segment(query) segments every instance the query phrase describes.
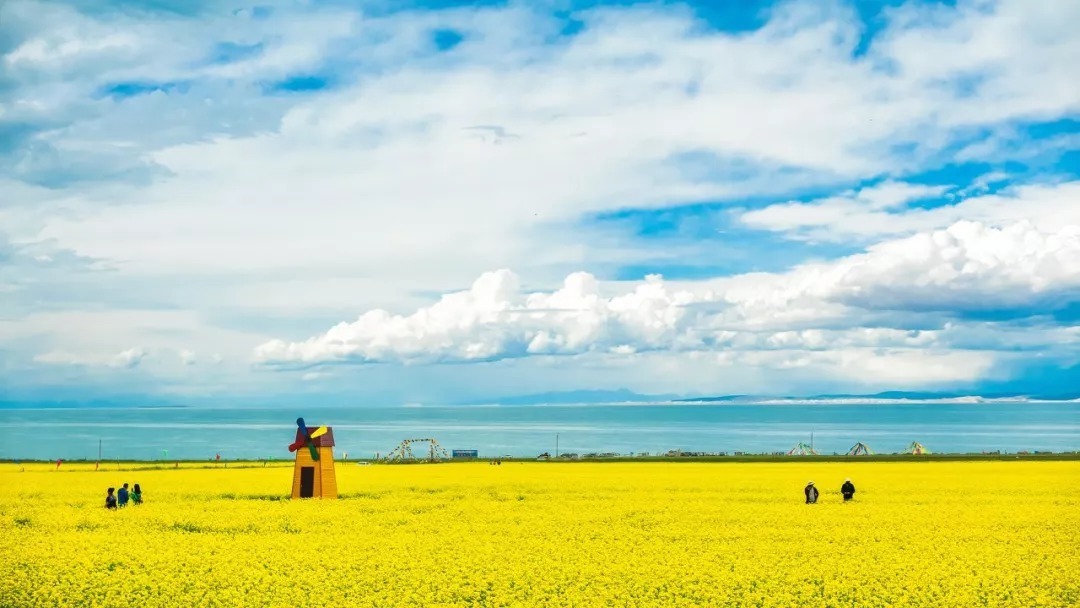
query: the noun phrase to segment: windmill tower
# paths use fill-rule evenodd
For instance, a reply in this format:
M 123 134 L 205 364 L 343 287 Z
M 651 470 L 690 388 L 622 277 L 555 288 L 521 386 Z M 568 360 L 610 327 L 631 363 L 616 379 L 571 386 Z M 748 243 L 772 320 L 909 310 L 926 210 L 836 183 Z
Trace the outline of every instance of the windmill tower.
M 332 427 L 321 426 L 310 431 L 302 418 L 297 418 L 298 428 L 295 441 L 289 447 L 289 451 L 296 453 L 291 497 L 295 499 L 300 498 L 319 498 L 334 499 L 338 498 L 333 451 L 334 441 Z
M 850 456 L 854 456 L 873 455 L 874 453 L 869 446 L 861 442 L 859 442 L 852 446 L 846 455 Z

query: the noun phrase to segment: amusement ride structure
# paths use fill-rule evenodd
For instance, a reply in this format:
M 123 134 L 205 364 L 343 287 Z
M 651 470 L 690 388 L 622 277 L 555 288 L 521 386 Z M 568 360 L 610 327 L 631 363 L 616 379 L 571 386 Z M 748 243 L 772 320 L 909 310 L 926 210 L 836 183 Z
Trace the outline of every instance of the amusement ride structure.
M 434 438 L 421 438 L 417 439 L 404 439 L 395 449 L 388 453 L 385 459 L 388 462 L 414 462 L 425 461 L 433 463 L 451 459 L 449 454 Z M 427 444 L 426 451 L 426 458 L 417 458 L 412 448 L 413 444 Z
M 804 442 L 800 442 L 787 452 L 787 455 L 818 455 L 818 453 L 811 444 L 808 444 Z
M 851 447 L 847 453 L 848 456 L 858 456 L 873 455 L 874 453 L 872 449 L 868 446 L 861 442 L 857 443 Z
M 906 452 L 914 455 L 931 454 L 931 451 L 926 448 L 916 440 L 909 445 L 905 451 Z

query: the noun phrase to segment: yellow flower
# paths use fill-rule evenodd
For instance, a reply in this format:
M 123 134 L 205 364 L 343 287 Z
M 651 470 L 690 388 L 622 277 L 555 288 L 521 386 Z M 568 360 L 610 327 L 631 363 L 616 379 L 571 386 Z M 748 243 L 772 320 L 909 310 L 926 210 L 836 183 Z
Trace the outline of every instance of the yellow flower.
M 66 464 L 60 472 L 43 465 L 0 465 L 0 606 L 358 606 L 362 607 L 701 606 L 1080 606 L 1080 462 L 792 463 L 763 464 L 687 463 L 510 463 L 496 470 L 482 464 L 394 466 L 337 465 L 340 501 L 289 501 L 292 466 L 157 469 L 144 463 L 94 472 L 93 465 Z M 126 482 L 142 485 L 146 504 L 110 511 L 103 508 L 105 488 Z M 817 505 L 803 505 L 802 486 L 813 477 L 823 492 Z M 859 491 L 853 503 L 843 503 L 837 491 L 845 476 L 853 478 Z

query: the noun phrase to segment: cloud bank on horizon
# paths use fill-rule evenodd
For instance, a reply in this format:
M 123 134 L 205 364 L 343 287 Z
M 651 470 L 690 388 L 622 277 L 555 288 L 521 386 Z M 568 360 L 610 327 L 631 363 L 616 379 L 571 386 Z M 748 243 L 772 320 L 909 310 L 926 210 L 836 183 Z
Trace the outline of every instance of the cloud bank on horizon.
M 600 4 L 244 3 L 29 2 L 13 0 L 0 7 L 0 384 L 9 399 L 131 398 L 218 399 L 286 396 L 417 401 L 458 400 L 552 390 L 626 388 L 642 392 L 798 394 L 816 392 L 955 389 L 1080 392 L 1080 55 L 1078 3 L 968 0 L 948 2 L 759 2 L 718 10 L 714 3 Z

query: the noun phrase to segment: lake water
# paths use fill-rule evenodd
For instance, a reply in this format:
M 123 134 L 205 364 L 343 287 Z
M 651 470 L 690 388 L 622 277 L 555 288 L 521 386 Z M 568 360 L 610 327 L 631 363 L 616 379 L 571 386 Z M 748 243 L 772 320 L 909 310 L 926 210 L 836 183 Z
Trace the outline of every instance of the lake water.
M 662 453 L 669 450 L 754 453 L 786 451 L 800 441 L 813 443 L 820 453 L 845 453 L 856 441 L 866 443 L 877 453 L 899 452 L 915 440 L 934 452 L 1027 451 L 1080 451 L 1080 403 L 906 403 L 902 404 L 698 405 L 463 406 L 439 407 L 256 409 L 246 408 L 0 409 L 0 459 L 96 459 L 100 439 L 104 458 L 156 459 L 257 458 L 290 458 L 287 446 L 295 435 L 295 418 L 301 414 L 311 426 L 324 424 L 333 426 L 338 453 L 366 459 L 392 450 L 402 439 L 433 437 L 446 449 L 477 449 L 481 456 L 531 456 L 556 450 L 556 435 L 560 453 L 614 452 L 619 453 Z

